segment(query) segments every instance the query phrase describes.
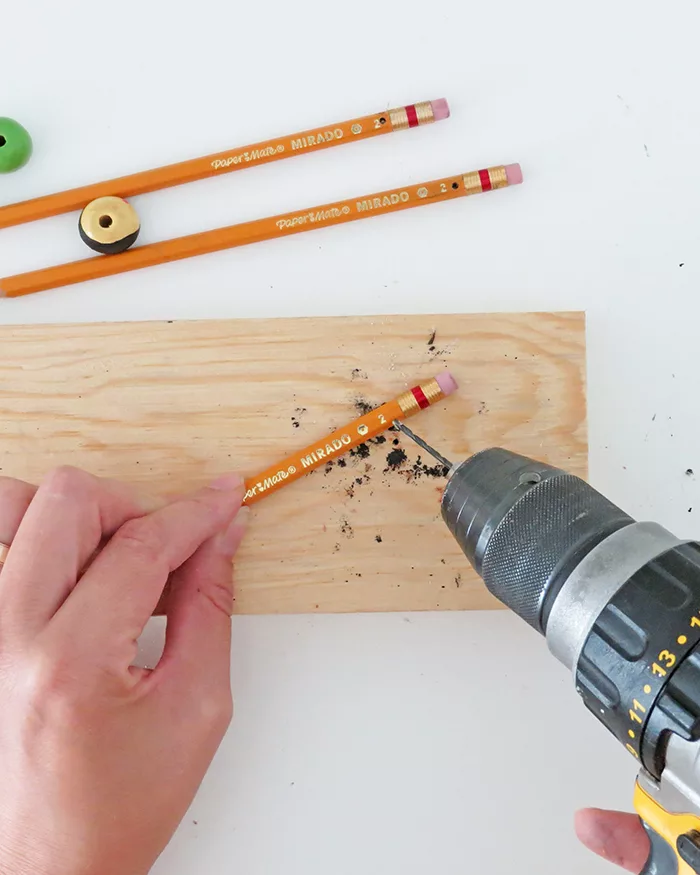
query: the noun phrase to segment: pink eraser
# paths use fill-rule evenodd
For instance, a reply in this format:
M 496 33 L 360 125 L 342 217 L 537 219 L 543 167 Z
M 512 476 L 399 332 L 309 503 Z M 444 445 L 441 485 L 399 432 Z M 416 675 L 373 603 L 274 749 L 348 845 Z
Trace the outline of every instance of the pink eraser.
M 431 101 L 431 104 L 435 121 L 446 119 L 450 116 L 450 111 L 448 103 L 446 99 L 443 98 Z
M 515 164 L 506 165 L 505 169 L 507 180 L 509 185 L 521 184 L 523 181 L 523 177 L 522 170 L 519 164 L 515 163 Z
M 457 390 L 458 386 L 457 382 L 450 372 L 446 371 L 434 377 L 435 378 L 444 396 L 448 396 Z

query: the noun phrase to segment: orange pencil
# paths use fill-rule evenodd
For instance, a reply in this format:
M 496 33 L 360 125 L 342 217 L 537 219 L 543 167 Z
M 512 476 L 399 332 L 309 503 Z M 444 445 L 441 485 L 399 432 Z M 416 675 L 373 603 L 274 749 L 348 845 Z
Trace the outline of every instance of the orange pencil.
M 457 384 L 450 372 L 443 372 L 434 378 L 403 393 L 397 397 L 327 436 L 288 457 L 245 483 L 246 491 L 243 503 L 248 506 L 258 501 L 390 428 L 394 421 L 408 418 L 448 396 L 457 389 Z
M 441 120 L 449 117 L 449 108 L 446 100 L 440 99 L 410 105 L 261 142 L 135 174 L 93 184 L 11 205 L 0 207 L 0 229 L 81 209 L 94 199 L 109 196 L 125 198 L 299 155 Z
M 119 254 L 92 258 L 0 279 L 0 297 L 15 297 L 186 258 L 338 224 L 500 188 L 522 182 L 522 173 L 519 164 L 503 165 L 424 183 L 306 209 L 134 248 Z

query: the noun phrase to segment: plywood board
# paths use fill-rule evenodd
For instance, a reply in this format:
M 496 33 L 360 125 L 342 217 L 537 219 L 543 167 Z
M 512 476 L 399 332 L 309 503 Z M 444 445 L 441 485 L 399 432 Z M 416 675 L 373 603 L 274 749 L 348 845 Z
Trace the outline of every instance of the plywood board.
M 250 320 L 0 327 L 0 472 L 36 482 L 53 466 L 72 463 L 100 475 L 134 482 L 146 490 L 172 492 L 193 488 L 233 468 L 250 475 L 356 417 L 359 406 L 379 404 L 411 385 L 449 367 L 461 385 L 459 393 L 411 420 L 412 426 L 452 461 L 498 444 L 586 475 L 585 330 L 583 313 L 518 314 Z M 271 496 L 254 506 L 251 531 L 237 565 L 237 611 L 247 613 L 440 610 L 492 608 L 496 605 L 472 572 L 439 518 L 439 503 L 445 480 L 425 470 L 420 451 L 401 437 L 408 461 L 395 471 L 386 462 L 397 435 L 389 433 L 387 443 L 376 444 Z

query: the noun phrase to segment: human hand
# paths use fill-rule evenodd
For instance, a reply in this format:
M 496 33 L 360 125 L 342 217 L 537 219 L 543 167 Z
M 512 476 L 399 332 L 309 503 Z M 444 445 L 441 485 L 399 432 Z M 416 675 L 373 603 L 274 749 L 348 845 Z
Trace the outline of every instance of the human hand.
M 576 812 L 575 827 L 578 838 L 587 848 L 605 859 L 633 873 L 641 873 L 648 856 L 650 847 L 648 837 L 638 817 L 627 813 L 589 808 Z
M 22 482 L 0 477 L 0 541 L 12 547 L 0 572 L 0 874 L 11 875 L 146 875 L 187 810 L 232 717 L 230 666 L 231 562 L 244 533 L 245 514 L 239 511 L 244 490 L 240 477 L 226 477 L 195 494 L 168 502 L 140 498 L 123 485 L 65 467 L 50 474 L 37 490 Z M 162 659 L 154 671 L 132 667 L 138 639 L 168 580 L 166 645 Z

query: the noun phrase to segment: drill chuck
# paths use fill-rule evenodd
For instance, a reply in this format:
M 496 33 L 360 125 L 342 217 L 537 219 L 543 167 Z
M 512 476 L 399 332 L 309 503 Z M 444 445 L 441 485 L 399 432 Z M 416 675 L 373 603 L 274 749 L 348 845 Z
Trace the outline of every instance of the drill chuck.
M 558 591 L 571 570 L 583 556 L 610 534 L 634 521 L 582 480 L 549 465 L 500 449 L 491 449 L 468 459 L 453 472 L 442 501 L 443 519 L 492 594 L 539 631 L 545 633 L 548 614 Z

